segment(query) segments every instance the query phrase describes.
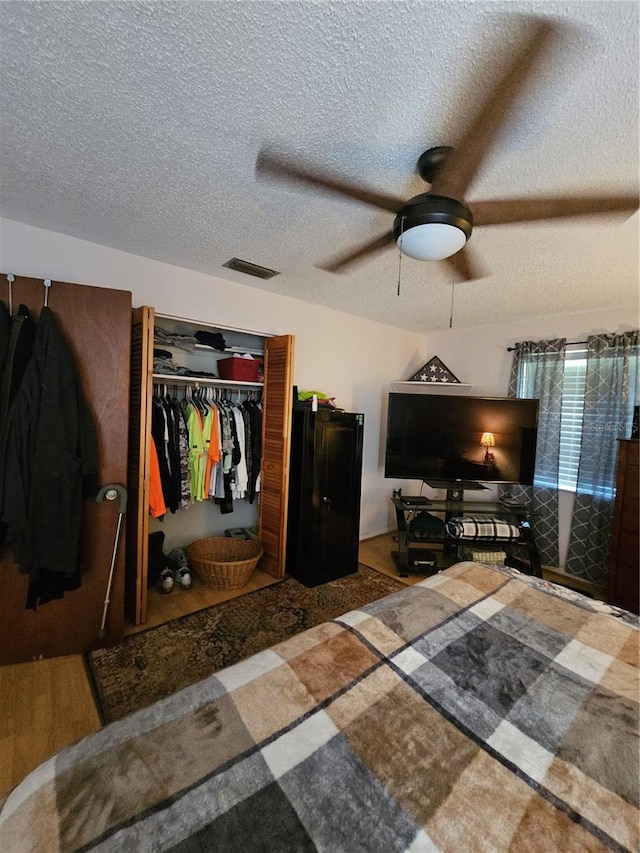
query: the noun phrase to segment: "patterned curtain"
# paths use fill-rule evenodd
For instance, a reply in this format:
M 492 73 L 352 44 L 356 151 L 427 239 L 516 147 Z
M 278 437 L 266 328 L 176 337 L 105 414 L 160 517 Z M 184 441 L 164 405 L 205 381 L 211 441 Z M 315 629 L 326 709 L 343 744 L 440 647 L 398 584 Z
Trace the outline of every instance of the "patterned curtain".
M 536 470 L 533 487 L 525 486 L 515 486 L 508 489 L 512 494 L 527 500 L 533 507 L 532 525 L 541 560 L 544 565 L 559 566 L 558 503 L 558 471 L 559 467 L 561 414 L 566 338 L 536 342 L 530 341 L 520 342 L 515 344 L 509 390 L 509 396 L 536 398 L 540 401 L 536 453 Z
M 581 450 L 575 501 L 566 572 L 606 586 L 608 553 L 615 494 L 618 439 L 630 437 L 633 409 L 638 399 L 638 366 L 640 351 L 640 332 L 637 330 L 620 334 L 598 335 L 587 338 L 587 368 Z

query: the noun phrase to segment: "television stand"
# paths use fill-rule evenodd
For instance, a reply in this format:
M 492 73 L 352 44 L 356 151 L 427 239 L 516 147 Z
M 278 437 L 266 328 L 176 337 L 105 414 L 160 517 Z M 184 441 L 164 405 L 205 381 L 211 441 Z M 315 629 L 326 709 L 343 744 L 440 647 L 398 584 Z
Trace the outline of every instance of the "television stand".
M 465 480 L 445 480 L 432 479 L 422 481 L 433 489 L 446 489 L 446 499 L 447 503 L 460 503 L 464 501 L 464 491 L 487 491 L 488 487 L 477 481 Z
M 440 500 L 430 499 L 426 505 L 420 496 L 400 496 L 391 498 L 396 512 L 397 530 L 397 550 L 391 553 L 400 577 L 408 577 L 411 572 L 434 574 L 458 561 L 458 547 L 474 542 L 499 548 L 507 553 L 505 564 L 537 577 L 542 577 L 541 565 L 531 525 L 531 507 L 524 503 L 508 506 L 498 501 Z M 445 523 L 453 518 L 464 514 L 494 516 L 516 523 L 520 531 L 519 539 L 510 540 L 462 539 L 449 536 L 444 528 L 441 532 L 416 538 L 408 528 L 407 517 L 425 510 L 442 516 Z M 528 560 L 524 561 L 513 551 L 526 550 Z

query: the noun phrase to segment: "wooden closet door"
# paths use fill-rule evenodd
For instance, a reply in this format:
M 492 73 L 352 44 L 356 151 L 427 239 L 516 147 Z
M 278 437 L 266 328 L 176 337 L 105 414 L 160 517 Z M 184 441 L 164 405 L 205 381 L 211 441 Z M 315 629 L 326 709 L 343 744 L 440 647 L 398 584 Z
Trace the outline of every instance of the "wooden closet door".
M 259 509 L 259 537 L 264 553 L 259 565 L 262 570 L 277 578 L 283 577 L 285 572 L 289 471 L 292 417 L 292 408 L 294 336 L 285 335 L 265 339 L 265 378 L 263 396 L 263 422 Z
M 49 291 L 48 304 L 62 330 L 77 367 L 88 404 L 94 416 L 98 442 L 100 484 L 115 483 L 127 485 L 127 450 L 129 410 L 129 375 L 131 320 L 131 292 L 59 282 L 54 280 Z M 44 604 L 35 611 L 25 609 L 28 579 L 21 574 L 8 553 L 3 553 L 0 562 L 0 665 L 84 652 L 97 643 L 106 593 L 118 517 L 118 500 L 99 503 L 88 500 L 84 504 L 81 543 L 81 588 L 66 593 L 63 599 Z M 99 645 L 116 643 L 122 638 L 124 629 L 124 530 L 120 538 L 108 613 L 106 638 Z M 12 290 L 14 314 L 22 302 L 37 320 L 44 302 L 45 289 L 41 279 L 16 277 Z M 0 299 L 9 304 L 9 287 L 5 273 L 0 278 Z

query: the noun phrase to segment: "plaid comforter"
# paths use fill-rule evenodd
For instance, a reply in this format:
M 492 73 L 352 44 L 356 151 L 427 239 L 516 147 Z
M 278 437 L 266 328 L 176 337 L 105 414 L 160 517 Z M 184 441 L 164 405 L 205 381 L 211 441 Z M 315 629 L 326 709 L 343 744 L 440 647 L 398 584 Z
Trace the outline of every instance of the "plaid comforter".
M 289 639 L 92 735 L 56 755 L 31 774 L 8 798 L 0 815 L 0 849 L 9 853 L 91 850 L 116 851 L 326 851 L 332 853 L 411 851 L 518 851 L 550 853 L 638 849 L 638 629 L 630 615 L 559 596 L 544 582 L 472 563 L 461 563 L 416 585 Z
M 453 538 L 482 540 L 487 541 L 496 541 L 519 540 L 521 533 L 520 528 L 499 518 L 483 516 L 462 516 L 448 521 L 445 528 L 448 535 Z

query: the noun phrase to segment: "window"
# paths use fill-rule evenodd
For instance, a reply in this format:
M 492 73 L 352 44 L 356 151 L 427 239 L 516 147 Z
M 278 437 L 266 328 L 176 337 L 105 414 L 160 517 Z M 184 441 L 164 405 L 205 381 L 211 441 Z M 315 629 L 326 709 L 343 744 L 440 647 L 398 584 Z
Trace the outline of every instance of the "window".
M 566 347 L 562 399 L 558 486 L 575 492 L 577 483 L 581 445 L 587 360 L 587 348 Z
M 564 373 L 562 392 L 558 486 L 563 489 L 576 491 L 581 444 L 587 362 L 587 350 L 585 345 L 567 345 L 565 350 Z M 528 364 L 524 361 L 518 383 L 517 397 L 534 397 L 532 384 L 533 376 Z M 556 488 L 555 476 L 546 476 L 544 471 L 536 470 L 535 485 Z M 533 357 L 545 358 L 541 355 Z
M 580 459 L 584 451 L 583 441 L 588 350 L 584 344 L 570 344 L 565 347 L 562 363 L 562 380 L 559 429 L 560 441 L 557 478 L 556 482 L 555 458 L 543 459 L 538 452 L 535 476 L 535 486 L 559 488 L 576 492 Z M 602 372 L 606 381 L 610 378 L 619 395 L 623 384 L 628 384 L 631 402 L 635 400 L 635 391 L 640 364 L 637 351 L 624 357 L 613 351 L 607 358 L 606 353 L 597 358 L 594 370 Z M 625 414 L 615 417 L 611 415 L 612 400 L 611 395 L 599 393 L 591 401 L 587 419 L 589 430 L 606 431 L 622 437 L 629 434 L 631 422 L 631 408 L 627 424 Z M 581 491 L 611 500 L 615 494 L 615 476 L 610 473 L 603 477 L 597 457 L 593 456 L 593 444 L 584 460 L 581 475 Z M 516 393 L 520 397 L 535 397 L 534 386 L 536 370 L 547 356 L 543 353 L 531 353 L 521 361 Z M 602 368 L 607 362 L 619 365 L 615 370 Z M 607 448 L 606 452 L 614 458 L 618 450 Z

